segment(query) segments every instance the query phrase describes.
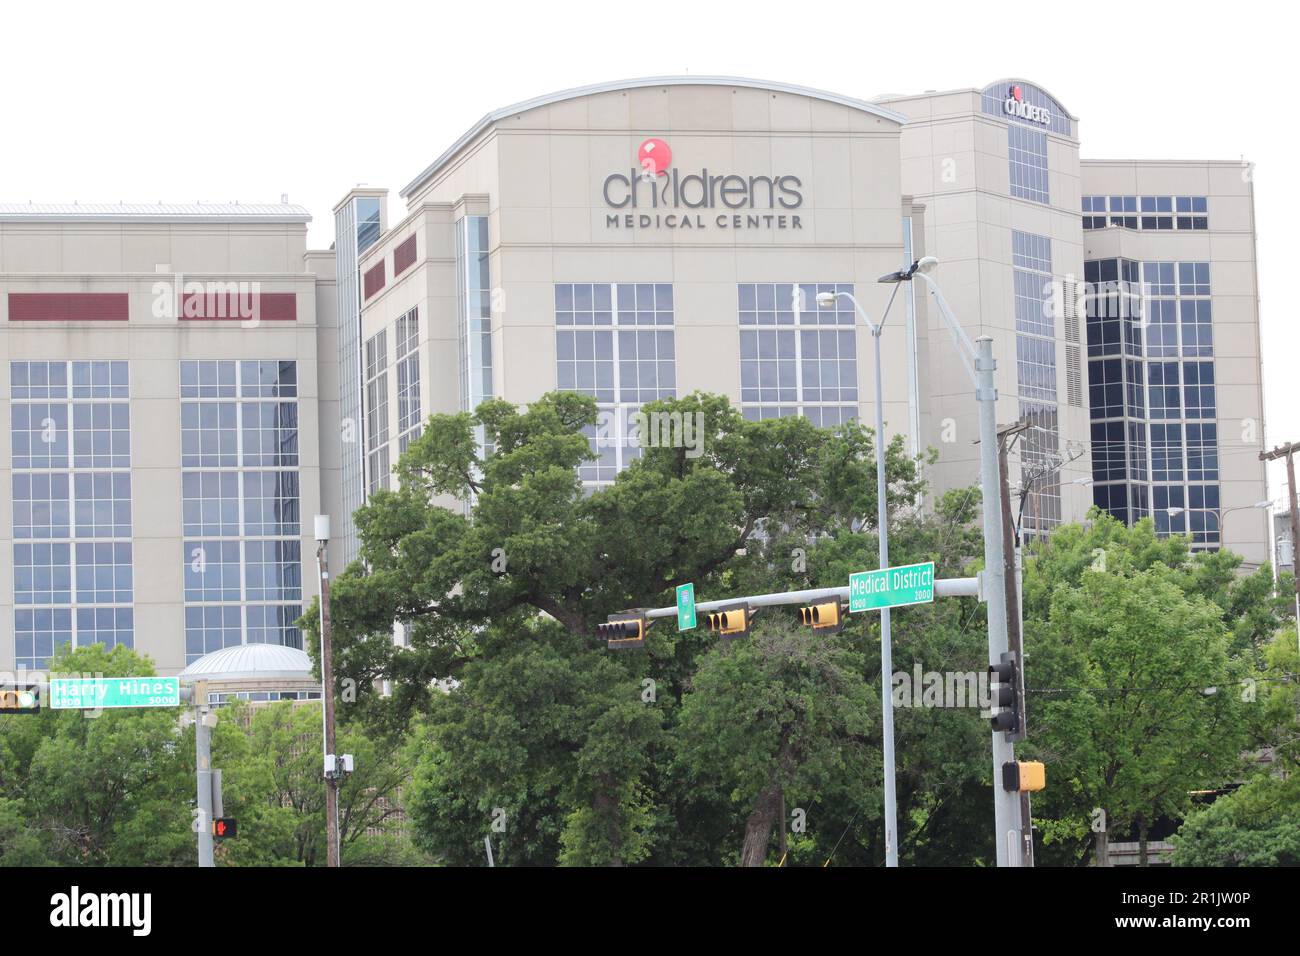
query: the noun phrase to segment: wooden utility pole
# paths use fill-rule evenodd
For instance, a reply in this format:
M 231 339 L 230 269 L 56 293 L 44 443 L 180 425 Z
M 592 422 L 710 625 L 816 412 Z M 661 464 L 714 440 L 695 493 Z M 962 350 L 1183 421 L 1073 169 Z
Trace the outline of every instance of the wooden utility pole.
M 1261 452 L 1259 457 L 1262 462 L 1285 457 L 1287 470 L 1291 533 L 1293 554 L 1300 554 L 1300 513 L 1297 509 L 1297 487 L 1294 455 L 1300 448 L 1300 444 L 1291 442 L 1267 452 Z M 1297 626 L 1300 630 L 1300 559 L 1293 558 L 1296 599 Z M 1276 555 L 1271 558 L 1276 564 Z
M 1026 704 L 1024 690 L 1024 663 L 1022 629 L 1022 610 L 1019 577 L 1017 570 L 1020 555 L 1010 502 L 1008 455 L 1011 437 L 1030 428 L 1029 421 L 1021 421 L 998 431 L 1005 588 L 1007 613 L 1008 648 L 1015 656 L 1018 685 L 1017 696 L 1021 703 L 1019 710 L 1019 725 L 1014 740 L 1024 739 L 1026 732 Z M 1028 792 L 1020 792 L 1019 797 L 1019 822 L 1021 857 L 1021 866 L 1033 867 L 1033 846 L 1030 798 Z

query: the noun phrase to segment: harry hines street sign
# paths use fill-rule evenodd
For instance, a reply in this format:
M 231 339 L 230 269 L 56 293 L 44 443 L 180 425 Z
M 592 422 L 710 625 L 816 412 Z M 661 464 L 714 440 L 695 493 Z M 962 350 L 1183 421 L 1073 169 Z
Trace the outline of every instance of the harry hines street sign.
M 100 709 L 180 706 L 180 687 L 178 677 L 80 678 L 60 678 L 50 677 L 49 706 L 53 709 Z

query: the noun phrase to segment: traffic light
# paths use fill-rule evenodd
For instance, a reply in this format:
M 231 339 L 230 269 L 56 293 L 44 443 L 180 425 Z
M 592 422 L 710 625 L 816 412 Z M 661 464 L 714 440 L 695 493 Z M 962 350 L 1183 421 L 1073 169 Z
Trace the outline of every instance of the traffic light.
M 993 713 L 990 720 L 995 731 L 1006 733 L 1013 741 L 1023 739 L 1023 704 L 1021 679 L 1017 660 L 1014 652 L 1003 652 L 999 663 L 989 665 Z
M 847 608 L 837 600 L 835 601 L 807 606 L 799 608 L 800 620 L 803 625 L 810 626 L 815 630 L 838 632 L 844 628 L 844 615 Z
M 608 649 L 629 649 L 643 646 L 646 632 L 649 626 L 643 612 L 623 612 L 609 616 L 606 623 L 597 626 L 597 636 L 605 640 Z
M 1015 792 L 1035 792 L 1045 789 L 1045 767 L 1043 763 L 1035 761 L 1011 761 L 1003 764 L 1002 768 L 1004 789 Z
M 0 687 L 0 714 L 34 714 L 40 712 L 40 686 L 35 684 L 15 684 L 15 685 Z
M 707 614 L 705 620 L 707 629 L 728 640 L 744 636 L 748 634 L 751 615 L 747 603 L 742 602 Z
M 213 836 L 218 839 L 225 839 L 237 837 L 237 821 L 233 818 L 221 817 L 214 820 L 212 826 Z

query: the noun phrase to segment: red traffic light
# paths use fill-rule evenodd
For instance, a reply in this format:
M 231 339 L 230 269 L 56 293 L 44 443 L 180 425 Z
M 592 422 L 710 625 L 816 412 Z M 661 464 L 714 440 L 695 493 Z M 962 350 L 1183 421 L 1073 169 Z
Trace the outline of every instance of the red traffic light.
M 213 836 L 219 839 L 232 838 L 237 835 L 237 826 L 235 818 L 217 818 L 213 823 Z

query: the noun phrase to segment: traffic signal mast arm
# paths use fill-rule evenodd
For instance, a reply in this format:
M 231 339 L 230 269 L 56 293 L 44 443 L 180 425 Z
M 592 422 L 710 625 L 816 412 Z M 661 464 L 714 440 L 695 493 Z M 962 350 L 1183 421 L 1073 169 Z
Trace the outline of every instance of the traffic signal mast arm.
M 746 604 L 750 610 L 765 607 L 814 604 L 836 600 L 848 603 L 850 592 L 849 586 L 783 592 L 737 597 L 695 604 L 697 614 L 729 609 L 741 603 Z M 970 596 L 985 600 L 977 577 L 936 579 L 934 583 L 936 597 L 951 597 Z M 675 604 L 664 608 L 649 609 L 645 613 L 646 619 L 675 618 L 678 610 Z

